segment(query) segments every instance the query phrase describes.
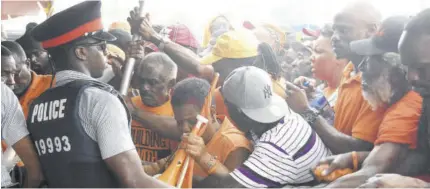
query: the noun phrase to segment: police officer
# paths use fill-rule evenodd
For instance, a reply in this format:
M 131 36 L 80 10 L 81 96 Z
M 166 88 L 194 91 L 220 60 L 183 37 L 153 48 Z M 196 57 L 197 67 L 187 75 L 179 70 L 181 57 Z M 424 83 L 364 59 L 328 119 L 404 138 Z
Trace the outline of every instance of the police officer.
M 93 78 L 101 77 L 106 66 L 106 41 L 116 40 L 112 35 L 102 31 L 101 10 L 101 1 L 87 1 L 69 8 L 51 17 L 33 29 L 32 34 L 33 38 L 42 43 L 43 48 L 47 50 L 56 70 L 55 79 L 55 86 L 45 92 L 32 102 L 27 121 L 29 131 L 35 144 L 46 180 L 49 187 L 60 188 L 64 187 L 71 188 L 83 187 L 87 188 L 128 187 L 138 188 L 145 187 L 157 188 L 167 186 L 162 183 L 146 175 L 142 169 L 140 160 L 130 135 L 130 117 L 119 94 L 110 86 L 97 81 Z

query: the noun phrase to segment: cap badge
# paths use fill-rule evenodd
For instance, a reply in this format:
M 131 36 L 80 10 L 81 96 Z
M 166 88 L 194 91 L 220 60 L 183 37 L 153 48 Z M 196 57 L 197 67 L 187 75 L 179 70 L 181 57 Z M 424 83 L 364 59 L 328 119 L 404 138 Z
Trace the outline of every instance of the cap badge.
M 384 30 L 381 29 L 379 30 L 378 31 L 375 35 L 380 37 L 384 36 Z
M 264 95 L 265 99 L 270 98 L 272 95 L 272 91 L 270 85 L 266 85 L 263 90 Z

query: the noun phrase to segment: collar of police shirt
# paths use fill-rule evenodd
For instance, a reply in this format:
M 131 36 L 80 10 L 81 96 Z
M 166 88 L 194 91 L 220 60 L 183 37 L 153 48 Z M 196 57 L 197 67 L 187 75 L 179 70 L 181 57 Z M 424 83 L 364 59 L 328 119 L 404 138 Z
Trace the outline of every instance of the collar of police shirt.
M 97 116 L 95 117 L 88 117 L 89 115 L 82 117 L 81 123 L 85 131 L 89 136 L 91 138 L 98 143 L 104 159 L 128 150 L 136 148 L 135 147 L 129 135 L 125 136 L 118 134 L 118 131 L 114 132 L 110 132 L 110 130 L 121 129 L 127 129 L 123 132 L 130 132 L 130 129 L 127 124 L 126 127 L 122 127 L 120 123 L 127 122 L 127 118 L 126 111 L 123 112 L 115 111 L 115 115 L 119 115 L 114 118 L 107 118 L 108 116 L 99 113 L 103 109 L 107 109 L 112 110 L 123 104 L 120 101 L 104 104 L 100 108 L 93 107 L 95 98 L 99 101 L 110 101 L 117 98 L 109 95 L 97 95 L 92 98 L 88 98 L 91 97 L 87 95 L 80 100 L 79 115 L 83 112 L 92 111 L 91 116 Z M 73 81 L 80 79 L 89 80 L 100 82 L 93 78 L 80 72 L 68 70 L 56 72 L 56 86 L 61 86 Z M 91 120 L 97 120 L 98 123 L 103 123 L 103 125 L 91 125 Z M 87 89 L 89 93 L 97 92 L 97 90 Z M 103 128 L 104 132 L 97 132 L 95 130 Z M 117 120 L 113 123 L 111 119 Z M 101 115 L 103 119 L 99 119 Z M 118 140 L 110 140 L 113 138 Z M 85 92 L 82 94 L 85 96 Z
M 65 71 L 60 71 L 56 73 L 55 77 L 56 81 L 56 85 L 54 86 L 61 86 L 73 81 L 78 80 L 88 80 L 97 81 L 96 79 L 92 78 L 92 77 L 80 72 L 71 70 L 63 70 Z

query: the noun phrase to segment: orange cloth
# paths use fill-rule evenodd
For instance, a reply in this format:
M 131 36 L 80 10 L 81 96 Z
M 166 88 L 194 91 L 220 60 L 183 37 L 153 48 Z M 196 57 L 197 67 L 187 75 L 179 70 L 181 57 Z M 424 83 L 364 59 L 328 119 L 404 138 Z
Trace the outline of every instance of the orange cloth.
M 7 146 L 6 142 L 3 140 L 1 142 L 2 153 L 3 152 L 6 150 Z
M 24 95 L 22 95 L 19 99 L 19 101 L 22 107 L 24 114 L 25 117 L 27 117 L 30 105 L 34 99 L 35 99 L 48 89 L 50 88 L 52 77 L 51 75 L 38 75 L 34 72 L 31 72 L 32 78 L 30 85 Z
M 157 133 L 145 128 L 138 122 L 134 120 L 132 122 L 131 132 L 133 141 L 136 147 L 136 149 L 142 161 L 155 162 L 160 159 L 164 158 L 170 155 L 176 148 L 179 142 L 162 137 Z M 136 107 L 140 109 L 157 115 L 174 116 L 173 110 L 171 105 L 170 100 L 160 106 L 156 107 L 149 107 L 143 104 L 140 96 L 136 96 L 131 99 L 133 103 Z
M 220 163 L 224 163 L 231 152 L 232 152 L 239 148 L 246 148 L 251 152 L 252 147 L 249 141 L 245 136 L 244 133 L 239 130 L 230 122 L 228 118 L 224 118 L 224 120 L 221 125 L 221 126 L 211 139 L 206 146 L 207 152 L 214 156 L 215 156 Z M 194 175 L 202 177 L 208 177 L 207 173 L 196 163 L 194 169 Z
M 216 113 L 217 117 L 222 118 L 228 116 L 228 111 L 226 106 L 224 102 L 224 99 L 222 95 L 219 87 L 215 90 L 214 95 L 216 106 Z
M 416 92 L 410 91 L 396 103 L 387 109 L 382 122 L 379 129 L 378 136 L 377 140 L 375 142 L 375 146 L 385 142 L 390 142 L 404 144 L 408 144 L 410 149 L 415 149 L 417 141 L 417 132 L 419 120 L 421 115 L 422 105 L 422 97 Z
M 380 109 L 373 111 L 362 95 L 361 78 L 361 73 L 351 76 L 354 68 L 353 64 L 349 63 L 345 68 L 343 74 L 344 74 L 339 89 L 338 98 L 334 108 L 336 115 L 335 113 L 334 127 L 339 131 L 343 133 L 368 142 L 373 143 L 376 139 L 380 124 L 383 118 L 384 112 L 386 110 Z

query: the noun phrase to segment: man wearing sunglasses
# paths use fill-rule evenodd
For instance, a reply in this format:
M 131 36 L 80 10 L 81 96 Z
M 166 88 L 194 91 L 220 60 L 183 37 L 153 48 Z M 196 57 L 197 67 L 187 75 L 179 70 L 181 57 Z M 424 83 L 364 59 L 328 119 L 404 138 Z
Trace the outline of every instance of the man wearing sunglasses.
M 52 69 L 49 62 L 49 59 L 47 51 L 43 48 L 40 42 L 34 40 L 31 36 L 31 31 L 37 24 L 32 22 L 32 23 L 27 24 L 26 29 L 26 31 L 23 36 L 16 40 L 16 42 L 20 44 L 24 50 L 28 59 L 29 64 L 30 62 L 30 67 L 35 73 L 43 75 L 52 73 Z
M 101 30 L 103 26 L 101 20 L 101 1 L 85 1 L 56 14 L 33 29 L 32 34 L 35 40 L 40 41 L 51 57 L 56 72 L 55 77 L 55 86 L 34 100 L 30 108 L 28 118 L 28 129 L 35 144 L 44 173 L 49 187 L 68 188 L 83 187 L 87 188 L 124 187 L 142 188 L 147 187 L 157 188 L 167 186 L 162 183 L 146 175 L 142 167 L 130 134 L 130 117 L 119 93 L 110 86 L 94 79 L 102 76 L 106 65 L 106 41 L 116 40 L 113 36 Z

